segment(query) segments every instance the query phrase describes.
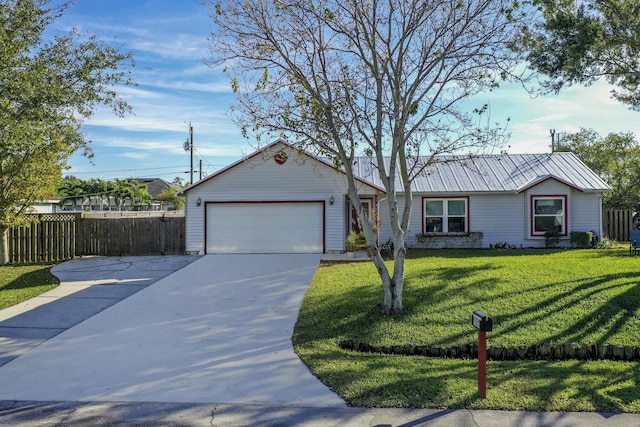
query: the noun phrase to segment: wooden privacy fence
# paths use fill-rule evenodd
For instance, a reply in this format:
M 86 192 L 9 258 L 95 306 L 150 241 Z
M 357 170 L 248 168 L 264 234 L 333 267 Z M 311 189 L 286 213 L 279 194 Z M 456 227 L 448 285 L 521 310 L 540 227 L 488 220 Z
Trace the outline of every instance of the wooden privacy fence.
M 32 216 L 36 220 L 25 226 L 9 228 L 8 239 L 9 263 L 26 263 L 55 262 L 70 259 L 76 256 L 76 244 L 77 226 L 83 214 L 41 214 Z
M 633 210 L 603 210 L 603 236 L 609 239 L 624 242 L 629 241 L 630 232 L 633 228 Z
M 155 255 L 184 254 L 185 250 L 184 236 L 185 232 L 185 222 L 184 217 L 153 217 L 149 218 L 125 218 L 111 219 L 83 218 L 78 228 L 76 249 L 79 255 L 103 255 L 107 256 L 130 255 Z
M 84 255 L 120 256 L 125 255 L 165 255 L 185 253 L 185 217 L 181 216 L 111 217 L 87 217 L 81 213 L 74 214 L 44 214 L 36 215 L 35 221 L 27 226 L 10 228 L 8 245 L 10 263 L 32 263 L 61 261 Z

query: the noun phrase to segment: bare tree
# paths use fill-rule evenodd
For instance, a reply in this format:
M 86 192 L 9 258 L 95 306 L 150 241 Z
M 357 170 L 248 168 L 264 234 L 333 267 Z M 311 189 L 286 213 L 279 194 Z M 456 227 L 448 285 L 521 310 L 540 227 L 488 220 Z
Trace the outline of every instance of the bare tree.
M 404 276 L 405 238 L 412 207 L 412 182 L 439 154 L 475 150 L 496 142 L 500 128 L 485 126 L 486 105 L 467 113 L 460 108 L 460 101 L 485 90 L 496 89 L 500 81 L 512 77 L 519 58 L 508 46 L 514 39 L 525 13 L 513 0 L 369 0 L 254 0 L 205 0 L 212 20 L 209 66 L 224 66 L 238 97 L 235 109 L 245 136 L 266 137 L 283 136 L 300 148 L 332 159 L 335 165 L 346 172 L 349 197 L 362 223 L 369 253 L 381 277 L 384 290 L 383 313 L 392 314 L 401 312 Z M 357 155 L 370 156 L 387 193 L 390 225 L 393 235 L 394 272 L 389 271 L 377 247 L 373 221 L 368 220 L 356 188 L 353 167 Z

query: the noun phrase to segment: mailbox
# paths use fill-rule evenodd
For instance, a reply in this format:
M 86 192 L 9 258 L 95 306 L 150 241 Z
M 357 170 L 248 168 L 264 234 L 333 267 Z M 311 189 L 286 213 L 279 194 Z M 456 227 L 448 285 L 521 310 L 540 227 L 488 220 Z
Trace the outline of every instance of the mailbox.
M 485 315 L 481 310 L 477 310 L 472 313 L 472 324 L 478 331 L 478 393 L 480 398 L 486 398 L 486 332 L 492 331 L 492 317 Z
M 472 322 L 473 326 L 481 331 L 492 331 L 492 318 L 486 315 L 479 310 L 475 310 L 472 315 Z

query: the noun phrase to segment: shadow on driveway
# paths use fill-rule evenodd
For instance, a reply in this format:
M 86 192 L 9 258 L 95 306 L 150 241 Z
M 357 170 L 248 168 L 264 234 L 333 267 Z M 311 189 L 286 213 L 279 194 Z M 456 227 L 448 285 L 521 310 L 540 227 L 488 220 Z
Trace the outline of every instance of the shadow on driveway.
M 202 257 L 105 310 L 102 305 L 94 308 L 100 312 L 0 367 L 0 400 L 77 401 L 125 401 L 268 404 L 320 406 L 346 406 L 344 401 L 315 378 L 294 352 L 291 338 L 301 303 L 320 261 L 320 254 L 285 255 L 210 255 Z M 81 281 L 86 283 L 93 276 L 91 267 L 75 272 L 85 274 Z M 142 274 L 125 279 L 135 283 L 148 275 Z
M 0 367 L 53 337 L 102 311 L 200 258 L 193 256 L 143 256 L 141 257 L 91 257 L 74 259 L 54 266 L 51 271 L 60 281 L 60 286 L 25 302 L 0 311 Z

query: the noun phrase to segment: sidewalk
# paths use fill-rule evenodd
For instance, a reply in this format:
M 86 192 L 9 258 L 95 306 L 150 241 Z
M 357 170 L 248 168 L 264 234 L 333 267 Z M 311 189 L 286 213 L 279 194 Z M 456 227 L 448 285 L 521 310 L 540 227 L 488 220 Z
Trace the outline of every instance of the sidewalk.
M 441 427 L 533 427 L 543 426 L 564 427 L 615 427 L 640 425 L 640 416 L 631 414 L 602 414 L 582 412 L 558 413 L 477 410 L 408 409 L 326 408 L 273 405 L 205 404 L 187 403 L 163 403 L 81 402 L 16 402 L 0 401 L 0 425 L 76 426 L 206 426 L 210 427 L 241 426 L 281 427 L 286 426 L 315 427 L 416 427 L 420 426 Z

